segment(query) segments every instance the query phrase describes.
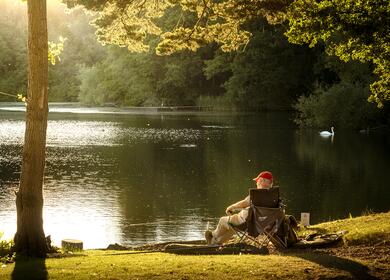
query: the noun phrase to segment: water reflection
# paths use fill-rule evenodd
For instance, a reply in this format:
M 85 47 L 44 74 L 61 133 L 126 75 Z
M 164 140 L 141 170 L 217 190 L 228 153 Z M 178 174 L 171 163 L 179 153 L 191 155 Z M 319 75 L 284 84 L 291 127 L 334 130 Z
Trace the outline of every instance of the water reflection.
M 44 214 L 45 233 L 50 234 L 57 245 L 64 238 L 83 239 L 86 248 L 106 247 L 110 243 L 116 242 L 131 245 L 148 242 L 201 239 L 209 221 L 213 227 L 228 205 L 246 196 L 249 187 L 255 186 L 251 179 L 262 169 L 272 170 L 290 212 L 299 216 L 299 212 L 310 212 L 313 222 L 359 214 L 366 208 L 382 211 L 388 210 L 389 193 L 387 185 L 390 180 L 386 167 L 390 166 L 388 136 L 384 135 L 370 137 L 352 133 L 338 133 L 333 140 L 320 138 L 317 131 L 298 131 L 289 120 L 290 116 L 285 114 L 241 115 L 232 116 L 196 114 L 184 115 L 71 115 L 51 114 L 48 129 L 44 195 L 45 199 Z M 24 123 L 22 113 L 6 113 L 0 114 L 0 229 L 12 236 L 16 224 L 14 194 L 19 180 Z
M 347 212 L 357 216 L 367 209 L 387 209 L 390 192 L 386 190 L 390 177 L 388 173 L 389 158 L 385 155 L 389 155 L 388 135 L 373 135 L 369 138 L 358 134 L 340 133 L 335 137 L 333 142 L 328 139 L 319 139 L 310 131 L 304 131 L 296 135 L 296 149 L 299 160 L 307 165 L 307 171 L 312 176 L 303 177 L 307 192 L 306 197 L 297 197 L 303 205 L 305 198 L 308 209 L 313 209 L 314 214 L 318 216 L 333 218 L 345 217 Z
M 185 128 L 165 128 L 133 127 L 123 127 L 117 122 L 106 122 L 67 120 L 49 120 L 47 131 L 47 146 L 83 146 L 88 145 L 101 146 L 106 145 L 110 146 L 127 144 L 144 143 L 157 143 L 161 142 L 176 143 L 183 147 L 192 147 L 197 145 L 186 143 L 193 142 L 201 137 L 201 130 Z M 23 144 L 25 124 L 22 120 L 15 121 L 9 120 L 0 121 L 0 143 L 5 144 Z

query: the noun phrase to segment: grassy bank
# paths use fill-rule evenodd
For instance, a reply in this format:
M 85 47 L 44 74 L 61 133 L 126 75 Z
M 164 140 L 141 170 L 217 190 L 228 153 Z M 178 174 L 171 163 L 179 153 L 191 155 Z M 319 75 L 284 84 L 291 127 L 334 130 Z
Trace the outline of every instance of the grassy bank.
M 344 236 L 345 245 L 375 245 L 383 243 L 388 243 L 390 240 L 390 212 L 387 213 L 371 214 L 358 217 L 350 218 L 323 223 L 312 226 L 299 233 L 304 234 L 317 232 L 324 233 L 329 233 L 341 231 L 348 231 Z
M 312 231 L 331 232 L 342 230 L 349 230 L 345 236 L 347 245 L 338 248 L 339 254 L 335 253 L 330 250 L 290 250 L 272 255 L 236 255 L 202 256 L 180 256 L 171 254 L 143 252 L 90 250 L 83 252 L 84 255 L 62 258 L 51 258 L 44 260 L 19 260 L 13 264 L 8 264 L 0 269 L 0 279 L 144 279 L 287 279 L 390 279 L 390 263 L 387 256 L 368 258 L 357 258 L 353 256 L 344 256 L 339 252 L 347 251 L 351 248 L 377 248 L 382 250 L 373 250 L 381 254 L 387 254 L 385 249 L 389 247 L 390 235 L 390 213 L 385 213 L 346 219 L 312 226 L 308 230 Z

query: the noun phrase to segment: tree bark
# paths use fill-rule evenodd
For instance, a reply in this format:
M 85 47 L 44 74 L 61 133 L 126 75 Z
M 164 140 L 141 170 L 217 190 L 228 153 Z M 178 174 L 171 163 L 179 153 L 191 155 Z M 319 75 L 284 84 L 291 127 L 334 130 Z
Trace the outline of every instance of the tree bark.
M 43 227 L 43 180 L 45 160 L 46 134 L 48 110 L 48 42 L 47 27 L 46 0 L 27 0 L 28 12 L 28 86 L 27 101 L 26 124 L 21 173 L 19 190 L 16 194 L 17 222 L 17 231 L 14 238 L 16 252 L 30 256 L 37 257 L 45 257 L 47 249 Z

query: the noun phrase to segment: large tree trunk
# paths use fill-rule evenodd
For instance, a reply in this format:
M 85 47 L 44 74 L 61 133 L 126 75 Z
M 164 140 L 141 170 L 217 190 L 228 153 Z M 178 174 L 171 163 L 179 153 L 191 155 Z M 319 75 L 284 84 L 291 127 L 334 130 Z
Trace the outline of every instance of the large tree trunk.
M 17 231 L 14 239 L 16 252 L 37 257 L 45 257 L 47 249 L 43 227 L 43 220 L 42 216 L 43 208 L 43 179 L 45 160 L 46 132 L 47 125 L 48 107 L 47 95 L 48 87 L 48 42 L 47 29 L 46 0 L 27 0 L 28 10 L 28 87 L 27 102 L 26 125 L 21 174 L 19 190 L 16 197 L 17 217 Z

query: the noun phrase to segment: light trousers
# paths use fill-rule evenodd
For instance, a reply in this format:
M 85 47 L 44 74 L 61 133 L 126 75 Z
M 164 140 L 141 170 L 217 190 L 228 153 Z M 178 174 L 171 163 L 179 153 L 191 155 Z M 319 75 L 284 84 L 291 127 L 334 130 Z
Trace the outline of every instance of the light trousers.
M 221 244 L 229 240 L 235 233 L 234 229 L 229 225 L 231 224 L 237 226 L 242 224 L 245 223 L 246 219 L 248 215 L 248 209 L 244 209 L 237 214 L 236 214 L 229 216 L 225 216 L 221 217 L 218 224 L 216 228 L 212 233 L 213 237 L 211 243 L 212 244 Z

